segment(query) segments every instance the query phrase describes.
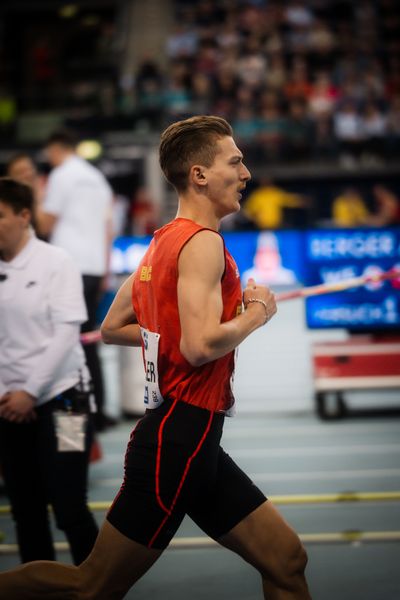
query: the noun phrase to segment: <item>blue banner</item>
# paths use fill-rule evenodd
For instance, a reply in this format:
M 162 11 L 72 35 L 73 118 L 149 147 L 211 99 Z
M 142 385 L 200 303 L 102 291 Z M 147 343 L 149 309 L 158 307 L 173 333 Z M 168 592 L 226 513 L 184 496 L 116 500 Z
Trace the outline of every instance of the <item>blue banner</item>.
M 332 283 L 355 277 L 380 274 L 395 267 L 400 269 L 400 228 L 387 229 L 327 230 L 306 232 L 305 255 L 305 285 L 313 285 L 323 283 Z M 306 313 L 307 325 L 311 328 L 334 328 L 341 327 L 353 330 L 391 329 L 400 327 L 400 280 L 389 280 L 370 283 L 364 286 L 343 292 L 311 297 L 306 302 Z
M 283 286 L 292 285 L 303 282 L 304 276 L 304 265 L 303 254 L 304 236 L 298 231 L 285 231 L 283 232 L 228 232 L 223 234 L 227 249 L 232 255 L 236 261 L 243 282 L 250 276 L 255 278 L 257 282 L 268 285 Z M 114 241 L 111 260 L 111 271 L 116 274 L 127 274 L 135 271 L 151 240 L 151 236 L 141 238 L 137 237 L 120 237 Z
M 244 287 L 251 276 L 259 283 L 276 289 L 287 287 L 306 286 L 335 282 L 359 276 L 378 274 L 395 267 L 400 269 L 400 228 L 363 229 L 294 231 L 228 232 L 223 234 L 227 248 L 236 260 Z M 309 298 L 306 302 L 306 321 L 309 328 L 345 328 L 353 330 L 387 329 L 400 327 L 400 280 L 375 282 L 352 290 Z M 151 235 L 143 238 L 123 237 L 116 239 L 113 246 L 111 264 L 112 272 L 118 274 L 128 274 L 135 271 L 149 244 Z

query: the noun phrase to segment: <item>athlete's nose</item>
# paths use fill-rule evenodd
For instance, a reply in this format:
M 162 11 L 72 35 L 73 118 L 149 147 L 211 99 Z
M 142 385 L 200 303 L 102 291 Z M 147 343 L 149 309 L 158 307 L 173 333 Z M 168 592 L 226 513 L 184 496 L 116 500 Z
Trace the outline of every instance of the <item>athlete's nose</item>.
M 251 174 L 249 170 L 244 163 L 242 163 L 242 167 L 241 180 L 245 181 L 249 181 L 251 178 Z

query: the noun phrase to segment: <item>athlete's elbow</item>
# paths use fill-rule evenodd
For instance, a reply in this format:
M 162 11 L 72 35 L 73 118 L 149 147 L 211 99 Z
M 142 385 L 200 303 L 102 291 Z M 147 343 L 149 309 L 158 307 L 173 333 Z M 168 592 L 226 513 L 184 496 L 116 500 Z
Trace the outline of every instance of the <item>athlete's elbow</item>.
M 100 329 L 101 338 L 103 343 L 106 344 L 112 344 L 114 340 L 113 338 L 112 331 L 106 324 L 102 323 Z
M 182 341 L 180 347 L 181 353 L 186 360 L 191 366 L 195 367 L 199 367 L 203 365 L 212 360 L 206 347 L 201 345 L 188 344 Z

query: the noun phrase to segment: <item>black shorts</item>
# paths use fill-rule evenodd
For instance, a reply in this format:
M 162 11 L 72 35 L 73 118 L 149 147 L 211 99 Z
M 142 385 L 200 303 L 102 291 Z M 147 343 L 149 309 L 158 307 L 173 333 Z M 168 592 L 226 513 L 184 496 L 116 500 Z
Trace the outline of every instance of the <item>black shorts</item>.
M 147 411 L 132 433 L 125 457 L 125 476 L 122 486 L 107 515 L 108 521 L 127 537 L 148 547 L 165 549 L 187 513 L 210 537 L 217 539 L 231 529 L 266 500 L 265 496 L 219 445 L 223 427 L 224 415 L 206 410 L 181 401 L 166 400 L 159 408 Z

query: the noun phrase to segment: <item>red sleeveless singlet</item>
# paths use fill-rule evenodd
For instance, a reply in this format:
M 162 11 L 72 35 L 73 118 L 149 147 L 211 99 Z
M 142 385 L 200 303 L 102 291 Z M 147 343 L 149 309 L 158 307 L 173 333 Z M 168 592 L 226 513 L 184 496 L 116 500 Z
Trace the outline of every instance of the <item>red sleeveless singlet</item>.
M 178 258 L 183 247 L 195 234 L 206 228 L 188 219 L 178 218 L 156 231 L 150 245 L 135 274 L 132 293 L 133 307 L 140 326 L 150 332 L 159 334 L 157 359 L 158 381 L 159 390 L 163 398 L 176 399 L 213 411 L 226 411 L 232 407 L 234 400 L 231 388 L 231 379 L 234 368 L 234 351 L 218 359 L 198 367 L 193 367 L 183 356 L 180 351 L 181 330 L 178 308 L 177 288 L 178 276 Z M 225 258 L 225 271 L 221 281 L 223 305 L 222 323 L 232 319 L 242 310 L 242 293 L 239 274 L 235 261 L 224 246 Z

